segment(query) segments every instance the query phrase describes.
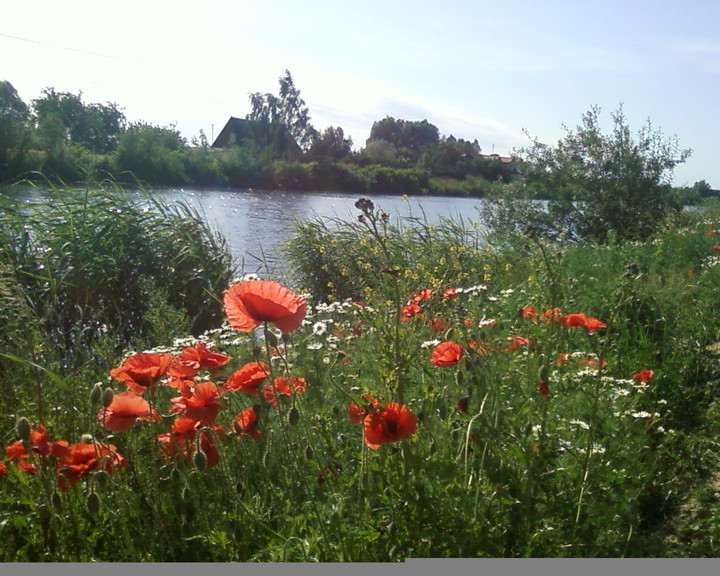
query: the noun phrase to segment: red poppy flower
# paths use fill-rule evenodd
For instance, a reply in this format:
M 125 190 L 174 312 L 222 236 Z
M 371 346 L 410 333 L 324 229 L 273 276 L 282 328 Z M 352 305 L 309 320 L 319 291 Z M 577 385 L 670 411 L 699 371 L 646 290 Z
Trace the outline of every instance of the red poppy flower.
M 519 313 L 519 317 L 526 319 L 536 319 L 538 316 L 537 310 L 531 306 L 526 306 L 521 309 Z
M 141 353 L 129 357 L 118 367 L 111 370 L 110 375 L 115 379 L 125 383 L 130 390 L 138 394 L 142 394 L 146 388 L 152 386 L 165 374 L 173 359 L 172 354 Z
M 720 245 L 716 245 L 718 244 L 714 245 L 711 248 L 713 251 L 720 252 Z
M 508 352 L 516 351 L 524 345 L 531 343 L 529 339 L 518 335 L 514 335 L 510 338 L 512 338 L 512 344 L 508 347 L 504 348 L 503 351 Z
M 247 435 L 259 440 L 262 436 L 262 432 L 257 429 L 258 423 L 258 415 L 255 407 L 250 407 L 238 413 L 233 422 L 233 428 L 238 435 Z
M 48 441 L 48 431 L 44 425 L 39 425 L 37 430 L 31 430 L 29 440 L 31 452 L 44 457 L 64 457 L 68 452 L 68 442 L 63 440 L 52 442 Z M 36 469 L 31 463 L 26 461 L 29 455 L 23 442 L 19 440 L 5 447 L 6 454 L 10 460 L 17 461 L 19 466 L 26 472 L 31 473 L 35 473 Z
M 220 391 L 214 382 L 204 381 L 199 383 L 192 389 L 188 386 L 181 387 L 181 392 L 182 396 L 171 399 L 172 405 L 170 409 L 171 413 L 182 415 L 193 420 L 208 424 L 214 423 L 217 416 L 222 405 L 219 401 Z
M 402 322 L 409 322 L 412 318 L 421 314 L 422 313 L 422 309 L 418 304 L 412 303 L 403 307 L 400 312 Z
M 350 419 L 353 424 L 361 424 L 364 418 L 367 414 L 365 407 L 361 406 L 354 402 L 352 402 L 347 409 L 347 413 Z
M 160 421 L 160 416 L 156 411 L 151 409 L 147 401 L 142 397 L 137 395 L 129 391 L 115 394 L 110 405 L 100 410 L 97 417 L 100 424 L 108 430 L 116 432 L 123 432 L 129 430 L 135 423 L 139 419 L 147 421 Z
M 59 462 L 58 473 L 58 485 L 60 489 L 66 491 L 80 479 L 86 476 L 94 470 L 99 469 L 103 470 L 112 475 L 116 469 L 128 466 L 127 460 L 117 452 L 116 446 L 109 444 L 85 443 L 76 443 L 69 447 L 68 454 Z
M 206 457 L 205 468 L 211 468 L 219 463 L 219 453 L 215 443 L 214 434 L 221 434 L 225 431 L 215 424 L 211 425 L 212 431 L 203 423 L 188 417 L 181 417 L 174 420 L 170 433 L 157 435 L 157 440 L 163 444 L 163 452 L 170 458 L 180 458 L 193 460 L 200 440 L 200 447 Z
M 463 356 L 464 352 L 463 348 L 459 345 L 450 341 L 440 342 L 433 350 L 429 361 L 436 367 L 450 367 L 458 364 Z
M 457 297 L 458 293 L 457 292 L 457 288 L 451 287 L 452 288 L 448 288 L 443 291 L 443 297 L 449 299 Z
M 274 323 L 276 327 L 284 333 L 289 333 L 300 327 L 306 314 L 307 302 L 284 286 L 276 282 L 268 280 L 259 281 L 245 281 L 234 284 L 224 293 L 224 300 L 225 312 L 233 329 L 243 332 L 250 332 L 266 321 Z
M 366 445 L 372 449 L 376 449 L 383 444 L 400 441 L 407 438 L 416 432 L 418 424 L 417 417 L 405 406 L 394 402 L 388 404 L 377 412 L 370 413 L 364 419 L 364 440 Z
M 5 475 L 7 471 L 7 467 L 5 463 L 2 461 L 0 461 L 0 478 L 4 476 Z
M 606 324 L 605 324 L 596 318 L 586 316 L 584 313 L 576 313 L 572 314 L 568 314 L 557 319 L 560 324 L 566 327 L 584 327 L 589 331 L 595 331 L 606 327 Z
M 307 388 L 307 383 L 304 377 L 290 377 L 290 379 L 283 377 L 274 378 L 273 384 L 265 385 L 263 389 L 263 394 L 266 400 L 273 406 L 277 406 L 276 394 L 280 394 L 288 397 L 297 394 L 301 394 L 305 392 Z
M 569 358 L 569 353 L 560 353 L 555 363 L 557 367 L 558 366 L 562 366 L 568 362 Z
M 462 397 L 457 400 L 456 408 L 459 412 L 463 413 L 467 413 L 469 404 L 469 398 L 467 397 Z
M 167 375 L 173 378 L 193 378 L 202 368 L 209 368 L 213 376 L 217 374 L 218 369 L 229 362 L 230 356 L 224 354 L 212 352 L 208 349 L 206 342 L 197 342 L 195 346 L 189 346 L 184 348 L 179 355 L 170 365 L 167 371 Z
M 418 303 L 422 301 L 431 299 L 434 292 L 430 289 L 422 289 L 411 297 L 411 302 Z
M 543 397 L 547 399 L 551 398 L 551 395 L 549 391 L 548 383 L 545 381 L 540 381 L 538 384 L 538 388 L 539 392 Z
M 427 324 L 434 333 L 437 334 L 444 332 L 448 325 L 448 323 L 445 319 L 439 318 L 434 318 L 427 321 Z
M 556 308 L 551 308 L 544 311 L 543 316 L 547 321 L 556 321 L 561 317 L 562 312 L 560 308 L 554 307 Z
M 644 370 L 634 375 L 633 374 L 633 379 L 642 383 L 647 383 L 654 375 L 654 370 Z
M 258 386 L 270 375 L 270 369 L 269 365 L 263 362 L 251 362 L 243 366 L 231 374 L 227 379 L 224 385 L 225 389 L 233 391 L 242 391 L 248 394 L 259 394 Z

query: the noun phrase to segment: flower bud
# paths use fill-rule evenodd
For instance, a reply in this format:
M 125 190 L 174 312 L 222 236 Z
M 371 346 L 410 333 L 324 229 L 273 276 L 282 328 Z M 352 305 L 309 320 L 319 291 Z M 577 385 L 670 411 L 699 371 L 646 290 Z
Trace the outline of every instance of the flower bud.
M 98 404 L 102 400 L 103 392 L 102 384 L 98 381 L 92 388 L 90 397 L 92 405 Z
M 62 499 L 59 493 L 54 491 L 51 497 L 51 503 L 53 507 L 56 511 L 61 511 L 63 506 Z
M 298 409 L 297 408 L 293 406 L 290 410 L 288 414 L 288 421 L 289 425 L 294 426 L 298 424 L 300 418 L 300 414 Z
M 114 397 L 114 393 L 112 389 L 111 388 L 107 388 L 103 391 L 101 399 L 103 405 L 106 409 L 112 402 Z
M 202 450 L 198 449 L 194 455 L 193 459 L 193 463 L 196 470 L 201 471 L 205 470 L 207 463 L 207 456 Z
M 17 420 L 16 425 L 16 431 L 21 440 L 25 441 L 29 441 L 30 437 L 31 429 L 30 423 L 27 418 L 22 417 Z
M 92 515 L 96 515 L 100 511 L 100 507 L 101 503 L 98 495 L 95 491 L 88 494 L 86 501 L 86 505 L 88 512 Z

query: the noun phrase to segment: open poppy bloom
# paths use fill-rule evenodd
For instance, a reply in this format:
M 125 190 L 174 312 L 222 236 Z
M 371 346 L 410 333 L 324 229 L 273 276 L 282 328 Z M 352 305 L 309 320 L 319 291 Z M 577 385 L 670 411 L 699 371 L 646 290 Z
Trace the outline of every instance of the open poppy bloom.
M 199 382 L 193 389 L 188 386 L 184 386 L 180 389 L 182 396 L 171 399 L 172 405 L 170 409 L 172 413 L 181 415 L 196 421 L 210 424 L 214 422 L 222 406 L 219 400 L 220 392 L 215 383 L 207 381 Z
M 304 377 L 290 377 L 289 379 L 284 377 L 279 377 L 274 379 L 273 384 L 265 385 L 263 389 L 263 395 L 268 402 L 273 406 L 277 406 L 276 394 L 280 394 L 289 397 L 295 394 L 301 394 L 305 392 L 307 388 L 307 383 Z
M 196 346 L 189 346 L 184 348 L 179 355 L 170 365 L 167 371 L 167 375 L 173 378 L 193 378 L 202 368 L 210 368 L 211 374 L 215 375 L 220 367 L 226 364 L 230 361 L 230 356 L 210 351 L 205 342 L 197 342 Z
M 584 313 L 576 313 L 572 314 L 568 314 L 557 319 L 560 324 L 566 327 L 584 327 L 589 331 L 595 331 L 606 327 L 606 324 L 605 324 L 596 318 L 586 316 Z
M 224 302 L 225 312 L 232 328 L 242 332 L 250 332 L 265 322 L 271 322 L 284 333 L 292 332 L 301 326 L 306 314 L 307 302 L 282 285 L 274 281 L 266 280 L 237 282 L 224 293 Z
M 108 430 L 116 432 L 123 432 L 129 430 L 135 423 L 139 419 L 147 421 L 160 421 L 160 415 L 155 411 L 151 409 L 147 401 L 141 396 L 139 396 L 129 391 L 115 394 L 110 405 L 100 410 L 97 417 L 100 424 Z
M 164 376 L 173 359 L 172 354 L 140 353 L 129 357 L 118 367 L 111 370 L 110 374 L 113 378 L 126 384 L 128 389 L 138 394 L 142 394 L 146 388 L 154 385 L 158 380 Z
M 512 339 L 512 344 L 502 350 L 505 352 L 511 352 L 516 351 L 524 345 L 531 343 L 529 339 L 518 335 L 514 335 L 510 338 Z
M 118 453 L 116 447 L 110 444 L 81 443 L 70 445 L 67 455 L 59 462 L 57 483 L 61 490 L 66 491 L 80 479 L 86 476 L 95 469 L 101 469 L 112 475 L 116 469 L 128 466 L 128 461 Z
M 409 322 L 411 318 L 419 315 L 422 313 L 422 309 L 417 303 L 412 303 L 405 306 L 400 310 L 401 320 L 403 322 Z
M 263 362 L 250 362 L 237 370 L 230 375 L 225 382 L 224 389 L 232 391 L 242 391 L 248 394 L 259 394 L 258 386 L 270 375 L 270 369 L 269 365 Z
M 258 416 L 255 407 L 250 407 L 238 413 L 233 422 L 233 428 L 238 435 L 247 435 L 253 438 L 258 439 L 262 437 L 262 432 L 257 429 L 258 423 Z
M 31 430 L 29 440 L 31 453 L 45 457 L 63 457 L 67 455 L 68 451 L 68 441 L 62 440 L 52 442 L 48 441 L 48 431 L 41 423 L 36 430 Z M 30 456 L 23 442 L 19 440 L 5 447 L 6 454 L 11 461 L 15 461 L 20 469 L 24 472 L 31 474 L 36 474 L 37 469 L 33 463 L 28 460 Z
M 633 374 L 633 379 L 639 382 L 643 383 L 647 383 L 654 375 L 654 370 L 644 370 L 634 375 Z
M 197 452 L 198 438 L 201 449 L 206 456 L 205 469 L 210 468 L 218 464 L 220 459 L 213 433 L 224 433 L 223 429 L 215 424 L 212 425 L 212 431 L 201 422 L 188 417 L 181 417 L 174 420 L 170 433 L 157 435 L 157 440 L 163 444 L 163 452 L 170 458 L 180 458 L 192 460 Z
M 418 303 L 422 301 L 431 299 L 433 294 L 432 290 L 427 288 L 421 290 L 412 296 L 411 302 Z
M 430 360 L 433 365 L 439 367 L 450 367 L 458 364 L 463 356 L 464 352 L 463 348 L 459 345 L 450 341 L 446 341 L 440 343 L 433 349 Z
M 398 403 L 392 402 L 377 411 L 366 415 L 363 421 L 364 429 L 364 440 L 366 445 L 372 449 L 377 449 L 380 445 L 400 441 L 407 438 L 416 432 L 418 424 L 416 416 L 405 406 Z

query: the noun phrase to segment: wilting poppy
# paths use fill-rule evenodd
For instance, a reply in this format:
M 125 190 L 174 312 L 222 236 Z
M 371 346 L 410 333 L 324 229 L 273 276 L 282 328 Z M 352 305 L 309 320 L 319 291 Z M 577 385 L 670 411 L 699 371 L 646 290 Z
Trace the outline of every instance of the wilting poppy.
M 644 370 L 634 375 L 633 374 L 633 379 L 642 383 L 647 383 L 654 375 L 654 370 Z
M 86 476 L 94 470 L 99 469 L 103 470 L 112 475 L 116 469 L 128 466 L 127 460 L 117 452 L 116 446 L 110 444 L 88 443 L 76 443 L 69 447 L 67 455 L 59 462 L 58 473 L 58 486 L 65 492 L 81 478 Z
M 456 404 L 456 410 L 457 410 L 462 413 L 467 413 L 469 405 L 469 398 L 465 396 L 460 398 L 459 398 Z
M 237 282 L 224 293 L 224 302 L 225 312 L 233 329 L 243 332 L 250 332 L 265 322 L 271 322 L 284 333 L 289 333 L 300 327 L 305 317 L 307 305 L 306 301 L 282 285 L 274 281 L 266 280 Z
M 393 402 L 378 411 L 366 415 L 363 421 L 364 429 L 364 440 L 366 445 L 372 449 L 376 449 L 383 444 L 400 441 L 407 438 L 416 432 L 418 424 L 416 417 L 406 406 Z
M 199 382 L 192 390 L 188 385 L 180 389 L 182 396 L 171 399 L 172 405 L 170 409 L 172 413 L 184 416 L 193 420 L 209 424 L 214 422 L 222 406 L 219 400 L 220 392 L 215 383 L 207 381 Z
M 140 353 L 129 357 L 118 367 L 111 370 L 110 375 L 115 379 L 125 383 L 130 390 L 138 394 L 142 394 L 146 388 L 155 384 L 158 380 L 164 376 L 173 359 L 172 354 L 144 353 Z
M 258 415 L 255 407 L 250 407 L 238 413 L 233 422 L 233 428 L 238 435 L 247 435 L 253 438 L 258 439 L 262 437 L 262 432 L 257 429 L 258 423 Z
M 129 430 L 135 423 L 139 419 L 149 421 L 159 421 L 160 417 L 158 413 L 150 408 L 150 406 L 144 398 L 129 391 L 115 394 L 112 401 L 109 406 L 101 409 L 98 413 L 97 419 L 102 426 L 108 430 L 116 432 L 123 432 Z
M 436 367 L 450 367 L 458 364 L 463 356 L 464 352 L 463 348 L 459 345 L 450 341 L 440 342 L 433 350 L 429 361 Z
M 200 341 L 194 346 L 185 347 L 178 356 L 171 363 L 167 371 L 167 375 L 173 378 L 193 378 L 201 369 L 206 368 L 211 369 L 211 374 L 215 375 L 218 369 L 229 362 L 230 356 L 223 354 L 210 351 L 205 342 Z
M 242 391 L 248 394 L 259 394 L 258 386 L 270 375 L 270 369 L 269 365 L 263 362 L 251 362 L 246 364 L 231 374 L 226 380 L 224 385 L 225 389 L 233 391 Z

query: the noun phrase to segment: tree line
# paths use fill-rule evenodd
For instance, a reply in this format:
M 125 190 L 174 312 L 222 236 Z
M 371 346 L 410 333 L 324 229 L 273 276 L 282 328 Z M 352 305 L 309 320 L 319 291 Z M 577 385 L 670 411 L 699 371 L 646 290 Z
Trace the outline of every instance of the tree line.
M 81 95 L 45 88 L 39 97 L 26 104 L 9 81 L 0 81 L 0 183 L 26 178 L 34 174 L 66 182 L 86 179 L 90 175 L 105 174 L 119 181 L 156 185 L 183 185 L 331 190 L 365 193 L 443 193 L 481 196 L 498 183 L 508 183 L 516 174 L 515 166 L 482 155 L 479 143 L 442 135 L 437 127 L 426 120 L 416 121 L 386 117 L 374 123 L 364 147 L 354 152 L 352 139 L 346 136 L 342 128 L 332 126 L 319 131 L 312 124 L 309 110 L 289 73 L 279 78 L 278 94 L 253 92 L 249 96 L 251 111 L 245 116 L 251 129 L 247 137 L 223 149 L 215 149 L 202 130 L 188 142 L 174 126 L 158 126 L 143 121 L 129 123 L 117 103 L 85 103 Z

